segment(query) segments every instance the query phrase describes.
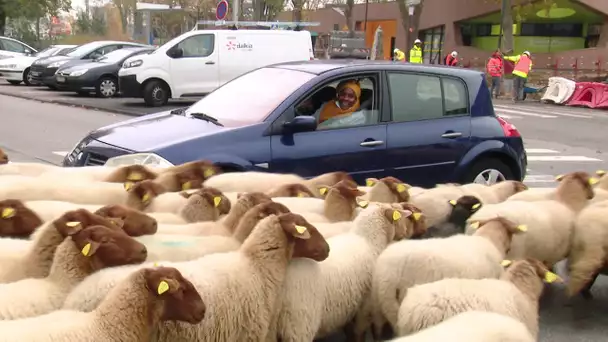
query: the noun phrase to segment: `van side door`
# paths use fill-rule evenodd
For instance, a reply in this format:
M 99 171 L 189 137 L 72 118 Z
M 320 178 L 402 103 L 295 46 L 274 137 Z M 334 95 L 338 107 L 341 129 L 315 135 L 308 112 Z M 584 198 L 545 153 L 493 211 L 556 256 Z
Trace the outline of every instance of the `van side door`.
M 174 91 L 173 98 L 185 96 L 200 96 L 209 93 L 218 87 L 219 83 L 218 77 L 219 69 L 219 55 L 216 42 L 218 37 L 213 33 L 205 33 L 202 30 L 201 33 L 187 37 L 173 47 L 168 50 L 167 54 L 170 59 L 170 66 L 169 71 L 171 78 L 172 87 Z

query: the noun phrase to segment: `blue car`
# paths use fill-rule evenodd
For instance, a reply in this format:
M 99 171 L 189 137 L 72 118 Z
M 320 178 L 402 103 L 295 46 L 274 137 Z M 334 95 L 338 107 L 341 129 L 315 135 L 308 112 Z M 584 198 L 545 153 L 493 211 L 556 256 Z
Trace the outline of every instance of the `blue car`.
M 483 73 L 464 69 L 381 61 L 347 60 L 312 61 L 285 63 L 259 68 L 232 80 L 189 107 L 145 116 L 97 129 L 81 140 L 64 159 L 63 166 L 69 166 L 144 164 L 160 168 L 201 159 L 213 161 L 227 171 L 259 171 L 296 174 L 311 177 L 337 170 L 349 172 L 358 183 L 369 177 L 393 176 L 414 185 L 427 186 L 448 182 L 492 184 L 504 180 L 522 180 L 525 176 L 527 160 L 522 138 L 515 126 L 495 115 L 490 94 Z M 348 117 L 356 120 L 329 120 L 319 123 L 319 110 L 325 103 L 336 101 L 336 87 L 341 81 L 355 80 L 360 87 L 359 110 Z

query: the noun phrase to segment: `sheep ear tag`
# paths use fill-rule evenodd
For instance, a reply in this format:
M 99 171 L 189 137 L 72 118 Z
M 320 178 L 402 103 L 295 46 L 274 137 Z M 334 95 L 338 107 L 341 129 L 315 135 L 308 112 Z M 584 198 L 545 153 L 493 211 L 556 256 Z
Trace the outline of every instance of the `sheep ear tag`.
M 144 175 L 139 172 L 131 172 L 127 178 L 127 179 L 131 181 L 139 181 L 143 180 L 144 177 L 142 176 Z
M 548 283 L 552 283 L 560 281 L 561 279 L 559 276 L 553 273 L 548 271 L 549 272 L 546 272 L 544 277 L 544 281 Z
M 16 213 L 14 208 L 12 208 L 8 207 L 10 208 L 5 208 L 2 210 L 1 217 L 4 219 L 8 219 L 14 217 Z
M 417 213 L 413 213 L 412 216 L 414 220 L 415 221 L 419 221 L 421 219 L 422 215 L 422 213 L 416 212 Z
M 526 225 L 519 225 L 515 228 L 521 232 L 527 232 L 528 229 Z
M 393 221 L 398 221 L 402 216 L 402 215 L 399 211 L 395 210 L 396 211 L 393 211 L 392 217 Z
M 511 265 L 512 261 L 510 260 L 504 260 L 501 262 L 501 266 L 506 267 L 510 265 Z
M 481 203 L 478 203 L 472 206 L 473 211 L 474 210 L 478 209 L 481 205 Z
M 362 200 L 357 202 L 357 205 L 362 208 L 366 208 L 368 206 L 369 202 L 364 200 Z
M 598 176 L 602 176 L 606 174 L 606 171 L 602 170 L 597 170 L 596 173 Z
M 218 207 L 220 204 L 222 200 L 222 198 L 218 196 L 217 196 L 213 198 L 214 206 L 214 207 Z
M 299 225 L 295 225 L 296 230 L 298 234 L 304 234 L 307 230 L 307 228 L 303 226 Z
M 375 181 L 369 178 L 367 179 L 366 180 L 366 187 L 371 187 L 375 185 Z
M 407 186 L 404 184 L 398 184 L 396 188 L 396 189 L 398 193 L 402 193 L 406 191 L 407 191 Z
M 559 175 L 555 177 L 556 182 L 557 181 L 561 181 L 564 176 L 563 175 Z
M 182 190 L 188 190 L 192 188 L 192 183 L 189 181 L 188 181 L 182 184 Z
M 131 189 L 134 185 L 134 183 L 129 181 L 127 182 L 125 182 L 123 186 L 126 191 L 132 190 Z
M 301 198 L 305 197 L 304 194 L 305 193 L 299 192 L 297 195 L 297 197 Z
M 589 183 L 590 185 L 594 185 L 598 183 L 598 179 L 591 177 L 593 178 L 589 178 Z
M 67 221 L 66 226 L 73 228 L 79 226 L 81 223 L 77 221 L 70 221 L 72 222 L 68 222 Z
M 470 227 L 474 229 L 478 229 L 480 227 L 480 223 L 476 221 L 477 222 L 472 222 L 470 225 Z
M 447 202 L 453 206 L 455 206 L 457 202 L 454 200 L 450 200 Z
M 146 192 L 142 197 L 142 202 L 146 203 L 150 201 L 151 197 L 150 193 L 148 192 Z
M 215 172 L 212 168 L 208 168 L 204 170 L 203 174 L 205 178 L 208 178 L 214 175 L 215 173 Z
M 161 281 L 158 286 L 157 291 L 158 294 L 161 295 L 169 290 L 169 284 L 165 281 Z
M 321 195 L 325 195 L 326 194 L 328 190 L 327 187 L 321 187 L 320 189 L 319 187 L 319 192 Z
M 82 255 L 87 256 L 89 256 L 89 254 L 91 250 L 91 243 L 87 243 L 82 249 L 81 251 Z

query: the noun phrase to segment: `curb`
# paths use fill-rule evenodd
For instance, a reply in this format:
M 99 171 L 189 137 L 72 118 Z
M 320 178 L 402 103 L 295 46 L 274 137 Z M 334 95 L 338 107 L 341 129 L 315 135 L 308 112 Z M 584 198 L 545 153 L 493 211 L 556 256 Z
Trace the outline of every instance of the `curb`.
M 103 107 L 84 104 L 76 104 L 72 102 L 68 101 L 59 100 L 51 99 L 43 99 L 33 98 L 30 96 L 0 91 L 0 95 L 8 96 L 18 98 L 35 101 L 43 103 L 48 103 L 61 105 L 65 106 L 76 107 L 92 110 L 100 111 L 104 111 L 116 114 L 119 114 L 136 117 L 147 115 L 146 113 L 135 113 L 131 111 L 118 109 L 114 108 L 107 108 Z

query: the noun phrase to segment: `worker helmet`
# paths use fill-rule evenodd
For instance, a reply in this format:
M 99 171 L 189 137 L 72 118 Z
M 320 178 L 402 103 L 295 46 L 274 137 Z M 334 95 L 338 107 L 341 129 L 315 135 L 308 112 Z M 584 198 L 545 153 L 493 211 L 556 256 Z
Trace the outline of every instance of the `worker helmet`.
M 531 57 L 531 55 L 529 51 L 524 51 L 523 54 L 528 55 L 526 56 Z
M 458 55 L 459 54 L 455 51 L 454 50 L 451 54 L 452 57 L 457 57 Z
M 420 44 L 423 42 L 419 39 L 416 39 L 414 42 L 414 44 Z

